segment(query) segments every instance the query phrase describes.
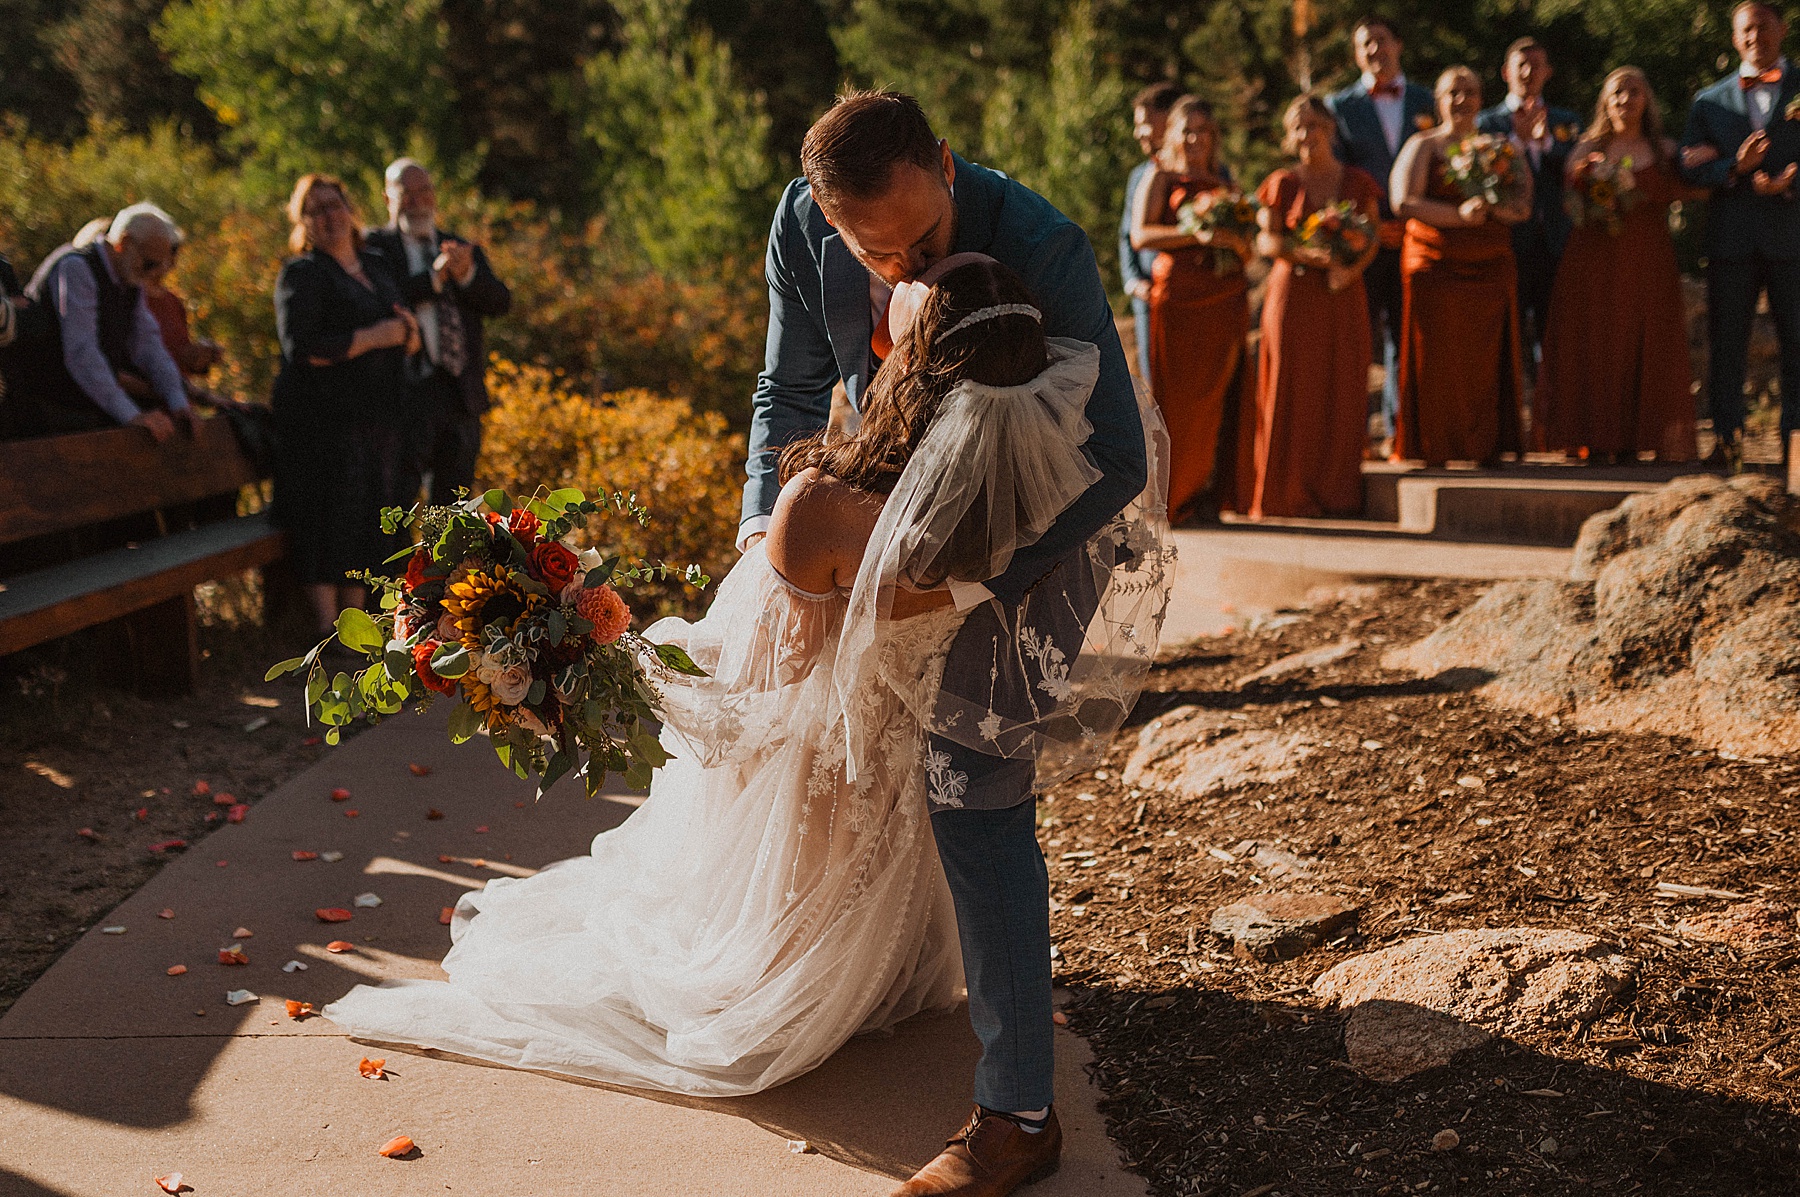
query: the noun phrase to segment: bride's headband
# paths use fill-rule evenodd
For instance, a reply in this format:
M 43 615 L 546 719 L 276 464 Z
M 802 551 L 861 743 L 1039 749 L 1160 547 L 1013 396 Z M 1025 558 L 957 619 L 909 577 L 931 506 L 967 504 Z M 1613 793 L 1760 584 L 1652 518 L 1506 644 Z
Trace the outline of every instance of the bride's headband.
M 972 325 L 1008 315 L 1027 315 L 1041 323 L 1043 314 L 1032 305 L 1014 303 L 985 307 L 972 312 L 938 337 L 938 342 Z
M 916 317 L 932 287 L 947 274 L 962 266 L 978 262 L 998 263 L 992 256 L 977 252 L 961 252 L 939 260 L 914 280 L 902 282 L 895 286 L 885 316 L 892 339 L 896 344 L 902 339 Z M 938 341 L 973 324 L 1007 315 L 1028 315 L 1042 323 L 1042 314 L 1037 308 L 1024 304 L 1006 304 L 982 308 L 966 316 L 950 329 L 938 336 Z

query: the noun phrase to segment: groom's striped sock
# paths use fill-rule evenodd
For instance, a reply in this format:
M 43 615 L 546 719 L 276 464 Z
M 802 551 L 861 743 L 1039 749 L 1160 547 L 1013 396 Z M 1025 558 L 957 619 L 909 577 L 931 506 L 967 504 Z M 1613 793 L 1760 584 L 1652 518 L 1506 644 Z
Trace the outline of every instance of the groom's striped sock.
M 1050 1109 L 1049 1105 L 1033 1111 L 1019 1112 L 997 1111 L 984 1106 L 981 1109 L 988 1115 L 1000 1117 L 1012 1122 L 1025 1132 L 1033 1134 L 1040 1133 L 1046 1128 Z

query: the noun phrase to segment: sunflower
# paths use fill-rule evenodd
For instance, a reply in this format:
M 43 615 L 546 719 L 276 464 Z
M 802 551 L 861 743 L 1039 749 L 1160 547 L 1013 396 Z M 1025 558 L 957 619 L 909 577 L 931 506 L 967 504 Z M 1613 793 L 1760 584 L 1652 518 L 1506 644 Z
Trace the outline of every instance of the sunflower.
M 454 620 L 463 646 L 473 649 L 482 647 L 482 629 L 498 621 L 502 621 L 502 631 L 510 635 L 520 621 L 529 617 L 550 602 L 544 596 L 528 593 L 517 584 L 511 572 L 504 566 L 495 566 L 491 571 L 480 569 L 472 570 L 448 586 L 443 602 L 445 610 Z

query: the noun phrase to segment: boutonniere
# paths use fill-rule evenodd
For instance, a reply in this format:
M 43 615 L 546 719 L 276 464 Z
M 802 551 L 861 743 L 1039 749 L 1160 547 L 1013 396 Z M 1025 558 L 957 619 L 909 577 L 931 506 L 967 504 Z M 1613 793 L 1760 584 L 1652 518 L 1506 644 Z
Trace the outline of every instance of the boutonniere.
M 1420 113 L 1415 119 L 1415 125 L 1420 131 L 1432 129 L 1437 123 L 1433 116 L 1429 114 Z
M 1783 114 L 1785 120 L 1792 121 L 1800 121 L 1800 95 L 1796 95 L 1785 107 Z
M 1568 142 L 1574 139 L 1576 130 L 1572 125 L 1562 124 L 1555 127 L 1553 131 L 1554 139 L 1559 142 Z

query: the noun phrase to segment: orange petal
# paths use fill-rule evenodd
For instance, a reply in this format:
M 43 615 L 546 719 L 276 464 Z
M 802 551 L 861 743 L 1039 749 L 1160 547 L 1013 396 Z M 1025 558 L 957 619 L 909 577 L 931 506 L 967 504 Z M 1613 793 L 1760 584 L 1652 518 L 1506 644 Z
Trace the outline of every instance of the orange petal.
M 177 976 L 184 975 L 188 971 L 187 966 L 180 964 L 169 967 L 166 971 L 167 975 L 172 976 Z
M 360 811 L 355 809 L 349 809 L 344 812 L 347 818 L 355 818 L 360 815 Z
M 320 908 L 315 910 L 315 915 L 321 922 L 330 923 L 339 923 L 349 921 L 353 918 L 353 914 L 350 910 L 342 908 Z
M 417 777 L 423 777 L 429 775 L 432 771 L 431 766 L 414 763 L 409 763 L 408 768 L 411 773 Z
M 441 854 L 437 857 L 440 863 L 452 863 L 456 861 L 456 857 Z
M 166 908 L 159 912 L 158 917 L 164 919 L 173 919 L 176 913 L 170 908 Z
M 180 1192 L 183 1187 L 183 1175 L 179 1172 L 173 1172 L 167 1175 L 154 1177 L 154 1182 L 164 1193 L 175 1194 Z
M 304 861 L 310 861 L 318 859 L 318 853 L 314 851 L 300 850 L 296 850 L 292 852 L 292 859 L 297 862 Z
M 477 833 L 487 833 L 490 828 L 486 825 L 479 825 L 473 829 Z
M 246 965 L 250 962 L 241 945 L 234 944 L 229 947 L 218 949 L 218 962 L 222 965 Z
M 221 793 L 213 795 L 213 804 L 220 806 L 229 806 L 234 804 L 236 800 L 231 794 L 225 793 Z
M 426 818 L 429 820 L 440 820 L 445 817 L 442 811 L 432 808 L 427 811 Z
M 414 1150 L 416 1145 L 410 1137 L 401 1134 L 390 1140 L 379 1149 L 379 1154 L 385 1157 L 393 1158 L 405 1155 Z
M 312 1003 L 289 999 L 285 1001 L 286 1012 L 289 1018 L 296 1020 L 302 1020 L 307 1017 L 317 1015 L 318 1012 Z
M 327 951 L 336 954 L 340 954 L 352 952 L 355 950 L 354 944 L 348 941 L 338 940 L 332 940 L 327 945 Z
M 359 1064 L 359 1072 L 362 1077 L 370 1079 L 383 1079 L 385 1074 L 384 1070 L 385 1058 L 370 1058 L 364 1057 Z
M 341 802 L 346 801 L 351 797 L 351 793 L 347 788 L 337 787 L 332 790 L 330 794 L 331 800 L 335 802 Z
M 438 920 L 441 925 L 450 925 L 453 919 L 454 907 L 446 906 L 441 908 Z
M 203 779 L 195 781 L 193 789 L 193 794 L 203 796 L 211 793 L 210 783 Z
M 253 932 L 247 928 L 240 926 L 233 931 L 232 936 L 235 939 L 241 939 L 253 937 Z
M 91 828 L 87 827 L 78 829 L 77 835 L 81 838 L 94 842 L 100 842 L 102 837 Z
M 244 822 L 248 809 L 248 805 L 240 803 L 232 805 L 227 811 L 225 820 L 229 823 L 240 823 Z

